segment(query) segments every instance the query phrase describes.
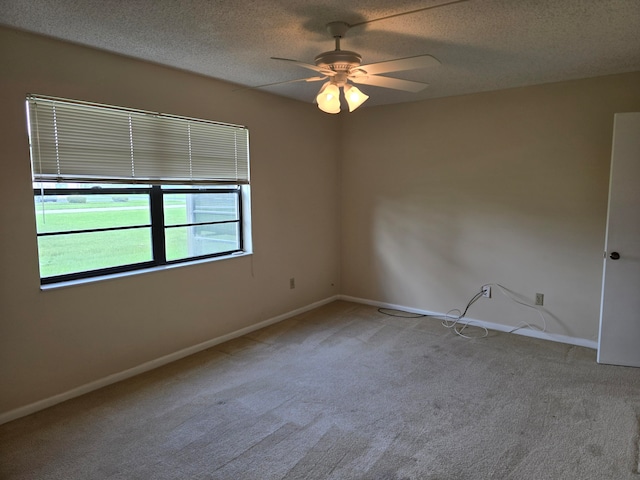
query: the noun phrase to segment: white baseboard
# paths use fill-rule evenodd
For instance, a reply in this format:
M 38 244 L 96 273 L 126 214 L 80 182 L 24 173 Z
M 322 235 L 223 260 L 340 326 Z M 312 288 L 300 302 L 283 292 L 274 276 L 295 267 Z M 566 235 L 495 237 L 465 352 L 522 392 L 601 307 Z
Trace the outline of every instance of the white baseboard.
M 465 321 L 470 322 L 472 325 L 484 327 L 490 330 L 505 332 L 509 332 L 520 335 L 572 345 L 580 346 L 597 350 L 598 345 L 598 341 L 563 335 L 544 332 L 524 328 L 511 332 L 516 327 L 496 323 L 488 322 L 467 317 L 465 317 Z M 439 312 L 435 312 L 412 308 L 400 305 L 343 295 L 338 296 L 342 300 L 384 308 L 394 309 L 419 314 L 435 316 L 444 316 L 445 314 Z
M 36 412 L 98 389 L 154 369 L 207 349 L 211 347 L 260 329 L 321 306 L 339 299 L 338 294 L 325 299 L 252 325 L 204 342 L 144 363 L 135 367 L 116 373 L 70 390 L 1 414 L 0 415 L 0 425 Z

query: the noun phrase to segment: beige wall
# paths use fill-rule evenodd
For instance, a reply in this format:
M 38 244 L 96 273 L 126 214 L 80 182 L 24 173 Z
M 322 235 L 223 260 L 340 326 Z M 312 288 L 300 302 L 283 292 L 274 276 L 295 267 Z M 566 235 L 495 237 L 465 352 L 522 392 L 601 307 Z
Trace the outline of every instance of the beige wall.
M 339 122 L 304 104 L 255 91 L 234 92 L 235 86 L 184 72 L 0 28 L 0 156 L 3 170 L 0 179 L 0 372 L 0 414 L 146 362 L 332 296 L 339 292 L 339 191 L 337 150 L 333 148 Z M 250 128 L 254 255 L 50 291 L 40 291 L 24 101 L 28 92 L 98 102 L 246 125 Z M 296 290 L 289 290 L 289 277 L 296 276 Z
M 614 112 L 640 111 L 640 73 L 635 73 L 360 110 L 342 122 L 342 294 L 442 313 L 454 307 L 462 308 L 483 283 L 500 283 L 532 301 L 536 292 L 544 293 L 550 333 L 592 340 L 597 340 L 613 117 Z M 521 320 L 536 322 L 536 313 L 514 303 L 494 290 L 494 298 L 477 302 L 469 312 L 469 318 L 515 326 Z

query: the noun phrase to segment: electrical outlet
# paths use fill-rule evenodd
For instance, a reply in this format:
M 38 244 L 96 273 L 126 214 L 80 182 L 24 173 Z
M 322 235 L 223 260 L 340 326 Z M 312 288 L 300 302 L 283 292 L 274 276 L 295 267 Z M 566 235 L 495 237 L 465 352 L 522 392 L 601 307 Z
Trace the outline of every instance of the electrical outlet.
M 289 282 L 290 288 L 291 289 L 295 289 L 295 278 L 293 277 L 291 277 Z
M 540 293 L 536 293 L 535 296 L 535 305 L 537 305 L 542 306 L 544 303 L 544 294 Z
M 482 297 L 489 298 L 491 298 L 491 286 L 483 286 L 482 289 L 483 294 Z

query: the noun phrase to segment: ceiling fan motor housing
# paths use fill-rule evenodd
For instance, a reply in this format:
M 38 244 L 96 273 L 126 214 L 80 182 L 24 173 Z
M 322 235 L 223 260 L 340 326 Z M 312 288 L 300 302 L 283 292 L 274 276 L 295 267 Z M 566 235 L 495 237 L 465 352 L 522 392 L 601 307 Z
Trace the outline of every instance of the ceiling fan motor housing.
M 333 50 L 335 51 L 323 52 L 315 57 L 315 64 L 319 67 L 328 67 L 335 71 L 348 71 L 361 65 L 362 56 L 355 52 L 343 50 Z

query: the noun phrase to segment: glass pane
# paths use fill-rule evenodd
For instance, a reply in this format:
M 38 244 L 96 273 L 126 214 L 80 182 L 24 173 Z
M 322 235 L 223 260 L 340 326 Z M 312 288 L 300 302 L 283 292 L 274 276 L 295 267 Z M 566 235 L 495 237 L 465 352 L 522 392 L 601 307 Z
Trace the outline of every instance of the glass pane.
M 37 227 L 38 233 L 62 232 L 68 231 L 131 226 L 150 225 L 150 215 L 149 194 L 97 194 L 88 192 L 84 195 L 59 195 L 35 196 L 35 203 Z
M 179 194 L 167 193 L 164 195 L 165 217 L 165 226 L 173 225 L 238 220 L 238 195 L 235 193 L 209 193 Z
M 165 230 L 166 250 L 166 257 L 168 261 L 238 250 L 240 249 L 239 223 L 228 223 L 226 224 L 202 225 L 197 226 L 168 228 Z
M 40 269 L 41 277 L 46 277 L 125 265 L 153 260 L 152 259 L 151 228 L 140 228 L 139 229 L 59 235 L 42 237 L 38 238 Z

